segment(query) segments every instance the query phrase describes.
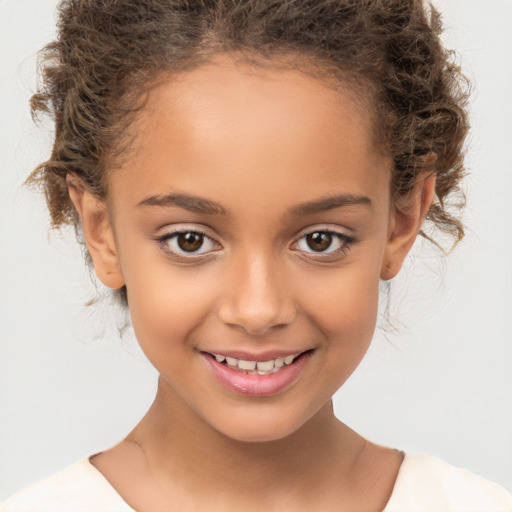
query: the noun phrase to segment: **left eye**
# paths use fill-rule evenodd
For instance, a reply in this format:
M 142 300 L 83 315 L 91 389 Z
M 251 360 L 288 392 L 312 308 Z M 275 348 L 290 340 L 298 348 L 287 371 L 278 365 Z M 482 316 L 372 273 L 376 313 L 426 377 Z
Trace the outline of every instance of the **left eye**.
M 318 230 L 304 235 L 298 240 L 297 245 L 298 249 L 305 252 L 323 254 L 337 252 L 342 250 L 347 246 L 349 241 L 347 236 L 340 233 L 329 231 L 325 231 Z
M 159 242 L 165 252 L 174 253 L 180 255 L 193 255 L 204 254 L 217 248 L 218 244 L 214 240 L 203 233 L 195 231 L 182 231 L 166 235 L 160 238 Z

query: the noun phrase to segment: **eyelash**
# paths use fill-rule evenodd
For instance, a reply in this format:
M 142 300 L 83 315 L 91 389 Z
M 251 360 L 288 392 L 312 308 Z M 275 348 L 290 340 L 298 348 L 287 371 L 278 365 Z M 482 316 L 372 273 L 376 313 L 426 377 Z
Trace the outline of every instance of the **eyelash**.
M 338 240 L 341 246 L 333 250 L 325 251 L 312 251 L 301 250 L 301 252 L 315 257 L 307 256 L 304 257 L 319 261 L 330 261 L 348 253 L 353 245 L 357 240 L 353 237 L 327 228 L 313 229 L 303 233 L 292 243 L 291 247 L 298 247 L 299 242 L 308 236 L 317 233 L 326 234 L 333 237 L 329 249 L 334 240 Z M 170 248 L 169 243 L 184 234 L 190 234 L 201 235 L 203 238 L 200 250 L 204 244 L 204 240 L 208 240 L 215 245 L 220 246 L 220 244 L 200 229 L 195 228 L 193 229 L 181 229 L 167 233 L 155 239 L 164 253 L 180 258 L 189 260 L 203 258 L 209 256 L 213 251 L 208 251 L 203 253 L 189 252 L 179 252 Z
M 169 244 L 172 241 L 177 239 L 181 234 L 194 234 L 203 236 L 203 240 L 207 239 L 213 243 L 220 246 L 214 239 L 199 229 L 195 228 L 193 229 L 181 229 L 171 232 L 165 234 L 160 237 L 156 238 L 156 242 L 159 244 L 161 249 L 164 253 L 188 259 L 199 258 L 203 257 L 209 254 L 209 252 L 205 253 L 185 252 L 179 252 L 170 249 Z
M 330 235 L 332 238 L 328 251 L 316 251 L 312 250 L 308 251 L 303 250 L 300 252 L 308 254 L 307 258 L 311 258 L 312 254 L 314 260 L 319 261 L 331 261 L 349 253 L 352 245 L 356 243 L 355 238 L 346 234 L 326 228 L 319 228 L 317 229 L 313 229 L 302 233 L 292 245 L 293 246 L 298 246 L 301 240 L 305 240 L 307 236 L 320 233 Z M 334 250 L 330 250 L 331 245 L 336 240 L 339 242 L 340 246 Z

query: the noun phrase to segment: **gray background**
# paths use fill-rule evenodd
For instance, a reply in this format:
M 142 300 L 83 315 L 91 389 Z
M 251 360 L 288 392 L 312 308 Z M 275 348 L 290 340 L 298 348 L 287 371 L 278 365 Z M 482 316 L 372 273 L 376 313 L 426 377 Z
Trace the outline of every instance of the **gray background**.
M 466 185 L 469 205 L 466 220 L 468 227 L 467 239 L 445 260 L 423 243 L 419 242 L 400 277 L 391 285 L 391 312 L 398 331 L 387 338 L 379 330 L 367 358 L 334 399 L 338 417 L 371 440 L 411 452 L 427 452 L 512 488 L 512 161 L 512 66 L 510 52 L 512 45 L 512 2 L 508 0 L 437 0 L 437 4 L 445 16 L 447 45 L 459 50 L 462 64 L 476 88 L 471 106 L 473 127 L 468 158 L 471 174 Z M 42 198 L 22 187 L 23 180 L 34 166 L 48 155 L 51 142 L 51 125 L 32 126 L 27 103 L 35 84 L 35 52 L 52 37 L 55 0 L 0 0 L 0 430 L 0 501 L 20 488 L 120 440 L 145 412 L 155 391 L 156 375 L 139 351 L 130 333 L 121 341 L 110 310 L 83 307 L 95 293 L 72 234 L 50 233 Z

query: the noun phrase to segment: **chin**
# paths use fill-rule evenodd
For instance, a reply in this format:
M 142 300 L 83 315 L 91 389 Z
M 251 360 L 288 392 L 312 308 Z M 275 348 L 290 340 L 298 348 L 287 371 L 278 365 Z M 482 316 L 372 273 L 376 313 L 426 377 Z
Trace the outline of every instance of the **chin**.
M 293 430 L 281 430 L 273 431 L 253 429 L 249 429 L 243 432 L 239 431 L 232 433 L 228 432 L 224 433 L 233 440 L 245 443 L 261 443 L 272 442 L 280 440 L 289 436 L 295 431 Z
M 280 414 L 273 413 L 271 411 L 260 411 L 252 414 L 232 413 L 229 422 L 223 421 L 210 422 L 210 425 L 223 435 L 233 440 L 245 443 L 261 443 L 277 441 L 290 436 L 299 430 L 306 424 L 309 418 L 301 416 L 295 415 L 291 412 L 287 414 L 283 412 Z

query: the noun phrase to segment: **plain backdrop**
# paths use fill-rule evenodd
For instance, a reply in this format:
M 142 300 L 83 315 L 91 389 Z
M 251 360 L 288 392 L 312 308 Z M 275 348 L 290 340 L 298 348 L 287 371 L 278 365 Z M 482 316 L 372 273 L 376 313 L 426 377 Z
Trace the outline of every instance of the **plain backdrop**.
M 508 0 L 439 0 L 435 3 L 444 15 L 447 45 L 459 51 L 459 60 L 474 86 L 471 111 L 473 129 L 468 148 L 469 177 L 465 186 L 468 199 L 466 240 L 447 258 L 419 242 L 401 275 L 392 285 L 390 297 L 391 318 L 399 331 L 386 337 L 378 330 L 368 356 L 335 397 L 335 410 L 342 420 L 371 440 L 411 452 L 426 452 L 512 488 L 512 93 L 512 2 Z M 72 232 L 51 234 L 42 198 L 21 185 L 29 172 L 50 153 L 52 124 L 32 125 L 27 102 L 35 87 L 36 51 L 53 37 L 55 0 L 0 0 L 0 501 L 22 487 L 55 472 L 81 458 L 111 446 L 129 432 L 149 406 L 156 388 L 156 374 L 138 350 L 130 331 L 122 340 L 116 331 L 117 316 L 108 308 L 87 308 L 85 304 L 95 293 Z

